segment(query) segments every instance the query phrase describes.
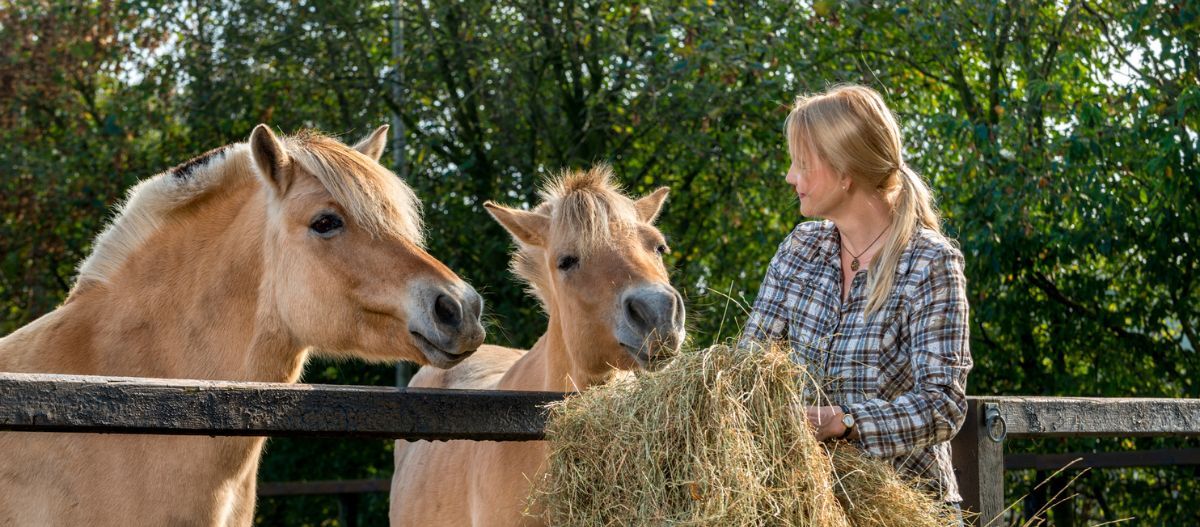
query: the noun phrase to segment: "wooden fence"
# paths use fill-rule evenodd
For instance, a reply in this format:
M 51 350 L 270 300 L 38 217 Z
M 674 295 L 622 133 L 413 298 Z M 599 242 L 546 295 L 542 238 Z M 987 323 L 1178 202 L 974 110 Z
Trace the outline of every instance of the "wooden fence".
M 401 388 L 177 380 L 0 373 L 0 430 L 38 432 L 82 432 L 193 435 L 280 436 L 327 436 L 410 439 L 467 439 L 505 441 L 541 439 L 546 417 L 541 407 L 563 396 L 555 393 L 409 389 Z M 1056 468 L 1071 461 L 1067 457 L 1015 455 L 1006 461 L 1003 447 L 1006 441 L 1044 437 L 1138 437 L 1157 436 L 1200 437 L 1200 399 L 1118 399 L 1039 397 L 970 397 L 967 422 L 953 442 L 954 463 L 966 507 L 988 520 L 1004 511 L 1004 468 Z M 1200 452 L 1188 451 L 1160 451 L 1128 458 L 1124 453 L 1090 454 L 1093 467 L 1135 466 L 1200 463 Z M 284 495 L 321 492 L 323 483 L 311 484 L 263 484 L 262 495 Z M 325 483 L 331 493 L 343 495 L 387 489 L 381 482 L 355 482 L 354 489 L 343 483 Z

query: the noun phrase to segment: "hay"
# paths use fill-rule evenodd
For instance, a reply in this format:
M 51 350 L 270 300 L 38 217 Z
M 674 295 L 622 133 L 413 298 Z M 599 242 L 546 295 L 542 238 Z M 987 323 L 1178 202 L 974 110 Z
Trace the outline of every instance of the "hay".
M 845 443 L 837 443 L 829 449 L 834 471 L 838 478 L 837 498 L 849 515 L 851 525 L 858 527 L 891 527 L 895 526 L 936 527 L 957 525 L 957 518 L 953 510 L 919 491 L 909 482 L 897 474 L 892 465 L 870 457 L 859 450 Z
M 814 381 L 782 351 L 742 350 L 718 346 L 680 356 L 662 370 L 608 383 L 553 406 L 547 432 L 550 453 L 545 476 L 536 483 L 529 510 L 537 510 L 551 526 L 645 525 L 730 526 L 780 525 L 830 527 L 893 525 L 934 526 L 953 525 L 952 517 L 936 501 L 902 482 L 887 463 L 864 457 L 842 443 L 831 457 L 825 446 L 817 442 L 804 419 L 788 410 L 792 404 L 820 404 Z

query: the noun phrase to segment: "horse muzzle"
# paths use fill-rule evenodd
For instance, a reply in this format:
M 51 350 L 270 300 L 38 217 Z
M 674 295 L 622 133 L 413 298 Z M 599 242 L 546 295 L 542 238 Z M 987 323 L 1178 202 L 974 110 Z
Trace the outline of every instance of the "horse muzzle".
M 413 343 L 431 365 L 441 368 L 448 368 L 462 361 L 482 345 L 486 334 L 481 321 L 482 307 L 482 297 L 467 283 L 461 283 L 456 287 L 424 286 L 415 297 L 419 300 L 410 312 L 408 329 Z

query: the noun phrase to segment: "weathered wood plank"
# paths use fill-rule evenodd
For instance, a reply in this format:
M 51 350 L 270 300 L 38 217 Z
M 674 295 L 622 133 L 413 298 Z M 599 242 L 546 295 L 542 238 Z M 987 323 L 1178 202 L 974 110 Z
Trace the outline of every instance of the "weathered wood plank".
M 368 437 L 518 439 L 538 439 L 545 417 L 534 408 L 560 398 L 562 394 L 410 389 L 375 387 L 335 386 L 0 373 L 0 430 L 97 431 L 120 433 L 162 433 L 216 435 L 328 435 Z M 1200 399 L 1118 399 L 1039 397 L 971 397 L 972 401 L 997 404 L 1011 438 L 1084 436 L 1091 437 L 1184 436 L 1200 437 Z
M 1166 466 L 1200 465 L 1200 449 L 1166 449 L 1135 451 L 1070 453 L 1060 454 L 1007 454 L 1004 464 L 1006 470 L 1034 469 L 1039 470 L 1057 470 L 1069 466 L 1066 470 L 1079 470 L 1087 468 L 1120 468 Z
M 1006 423 L 1008 438 L 1051 437 L 1118 437 L 1173 436 L 1200 437 L 1200 399 L 1029 397 L 973 397 L 983 402 L 993 402 L 997 404 Z
M 256 383 L 0 373 L 0 431 L 86 432 L 234 436 L 332 436 L 439 440 L 458 439 L 501 440 L 541 440 L 545 423 L 544 404 L 561 399 L 564 394 L 537 392 L 503 392 L 267 383 Z

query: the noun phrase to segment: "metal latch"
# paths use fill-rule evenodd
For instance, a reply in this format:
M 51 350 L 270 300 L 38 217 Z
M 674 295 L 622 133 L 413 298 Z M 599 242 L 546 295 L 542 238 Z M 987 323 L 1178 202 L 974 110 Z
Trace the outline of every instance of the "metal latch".
M 993 442 L 1000 443 L 1006 438 L 1007 432 L 1007 423 L 1001 414 L 998 403 L 985 403 L 983 407 L 984 413 L 984 423 L 987 435 Z

